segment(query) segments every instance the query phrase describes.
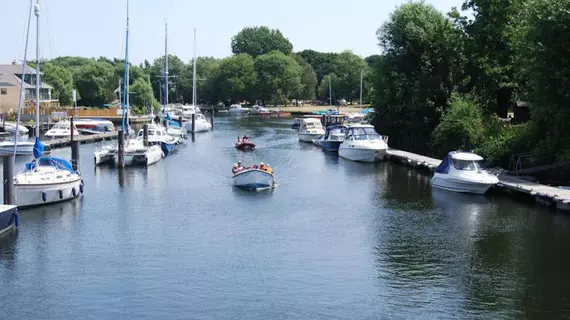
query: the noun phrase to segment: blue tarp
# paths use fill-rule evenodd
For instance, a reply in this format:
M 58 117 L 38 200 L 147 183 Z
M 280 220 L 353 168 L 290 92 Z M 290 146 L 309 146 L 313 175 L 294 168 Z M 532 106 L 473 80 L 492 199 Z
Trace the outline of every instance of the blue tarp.
M 180 128 L 180 124 L 176 121 L 170 120 L 169 118 L 168 123 L 168 125 L 172 127 L 175 127 Z
M 34 158 L 41 158 L 42 154 L 44 150 L 44 146 L 41 142 L 38 136 L 36 138 L 33 151 Z
M 449 154 L 447 155 L 436 169 L 435 172 L 439 173 L 446 174 L 449 172 L 449 167 L 451 164 L 451 153 L 447 153 Z
M 166 113 L 166 119 L 170 121 L 172 120 L 172 119 L 169 113 Z
M 33 170 L 38 162 L 40 166 L 53 166 L 57 168 L 67 170 L 71 172 L 72 173 L 76 173 L 71 164 L 69 161 L 59 158 L 48 157 L 44 157 L 31 161 L 33 162 L 26 163 L 26 170 Z

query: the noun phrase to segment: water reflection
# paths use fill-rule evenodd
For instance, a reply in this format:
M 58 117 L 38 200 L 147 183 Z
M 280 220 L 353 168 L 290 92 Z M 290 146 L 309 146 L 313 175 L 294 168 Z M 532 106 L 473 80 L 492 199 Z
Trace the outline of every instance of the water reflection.
M 384 200 L 385 205 L 390 209 L 403 210 L 428 210 L 432 208 L 431 188 L 430 177 L 419 171 L 399 165 L 388 164 L 385 167 L 384 173 L 385 177 L 381 190 L 381 196 Z
M 11 270 L 15 267 L 17 252 L 18 248 L 17 243 L 19 232 L 18 228 L 4 233 L 0 235 L 0 270 L 5 269 Z

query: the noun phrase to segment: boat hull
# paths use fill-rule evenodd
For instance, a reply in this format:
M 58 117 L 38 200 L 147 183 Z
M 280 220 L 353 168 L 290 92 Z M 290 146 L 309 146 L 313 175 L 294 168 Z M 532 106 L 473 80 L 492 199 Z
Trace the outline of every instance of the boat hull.
M 176 149 L 177 145 L 177 143 L 172 143 L 162 142 L 161 141 L 160 146 L 165 156 L 169 155 L 171 153 Z
M 321 133 L 309 133 L 305 132 L 305 133 L 300 132 L 299 131 L 298 136 L 299 141 L 303 142 L 312 143 L 313 141 L 314 140 L 319 139 L 325 134 Z
M 262 190 L 274 187 L 274 177 L 271 173 L 261 170 L 253 169 L 244 171 L 238 173 L 233 176 L 233 182 L 234 186 L 240 188 L 250 190 Z
M 78 177 L 78 179 L 70 181 L 59 183 L 37 185 L 35 184 L 14 184 L 15 200 L 17 207 L 29 207 L 64 201 L 73 199 L 79 196 L 82 192 L 82 179 Z
M 243 143 L 236 143 L 234 146 L 235 148 L 239 150 L 244 151 L 254 150 L 256 146 L 254 143 L 247 142 L 245 143 L 241 142 Z
M 339 150 L 339 156 L 345 159 L 358 162 L 366 162 L 370 163 L 375 162 L 382 160 L 385 156 L 387 151 L 386 149 L 381 149 L 355 148 L 342 148 L 342 146 Z
M 323 140 L 320 144 L 323 150 L 326 151 L 334 152 L 338 152 L 340 145 L 344 141 L 332 141 Z
M 481 195 L 486 193 L 489 189 L 495 185 L 495 183 L 475 182 L 462 180 L 450 177 L 442 177 L 443 175 L 436 172 L 432 178 L 431 183 L 433 187 L 449 191 L 457 192 L 462 193 L 468 193 L 477 194 Z
M 103 149 L 94 152 L 94 163 L 96 166 L 99 165 L 106 163 L 112 162 L 115 158 L 116 154 L 116 148 L 111 146 L 106 146 L 108 147 L 103 147 Z
M 32 142 L 27 143 L 23 144 L 19 143 L 17 144 L 16 148 L 14 148 L 13 142 L 9 144 L 7 143 L 0 144 L 0 154 L 12 154 L 14 153 L 14 149 L 17 149 L 16 150 L 16 155 L 29 155 L 33 154 L 34 143 Z
M 2 234 L 9 231 L 15 227 L 16 227 L 17 215 L 17 208 L 16 206 L 6 205 L 0 205 L 0 234 Z

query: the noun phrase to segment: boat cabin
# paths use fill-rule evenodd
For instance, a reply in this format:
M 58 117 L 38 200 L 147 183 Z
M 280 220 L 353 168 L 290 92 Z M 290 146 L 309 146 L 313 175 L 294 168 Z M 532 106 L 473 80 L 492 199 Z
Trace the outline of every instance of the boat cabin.
M 372 125 L 357 125 L 355 126 L 351 126 L 347 128 L 345 140 L 380 140 L 384 138 L 377 133 Z
M 333 125 L 344 125 L 347 120 L 348 117 L 345 115 L 333 114 L 329 114 L 331 115 L 325 115 L 322 119 L 322 124 L 325 128 L 326 127 Z
M 300 122 L 299 131 L 309 131 L 313 130 L 322 129 L 322 127 L 321 123 L 319 119 L 311 118 L 307 118 L 303 119 L 299 119 L 301 120 Z
M 449 173 L 450 167 L 453 167 L 453 169 L 463 171 L 485 171 L 487 167 L 483 158 L 475 153 L 463 151 L 452 151 L 447 155 L 436 169 L 436 172 L 445 174 Z
M 347 127 L 343 125 L 333 125 L 328 127 L 327 128 L 327 129 L 324 136 L 324 140 L 327 141 L 344 141 L 345 137 L 348 127 Z

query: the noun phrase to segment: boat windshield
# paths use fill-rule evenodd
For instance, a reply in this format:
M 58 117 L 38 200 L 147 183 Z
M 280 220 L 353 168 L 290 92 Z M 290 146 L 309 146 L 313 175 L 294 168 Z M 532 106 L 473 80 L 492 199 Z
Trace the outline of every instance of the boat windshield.
M 454 168 L 458 170 L 469 171 L 479 171 L 484 170 L 487 168 L 483 160 L 474 161 L 472 160 L 466 160 L 452 159 L 452 161 Z
M 52 129 L 65 130 L 69 130 L 70 126 L 69 127 L 69 123 L 56 123 L 53 127 Z
M 348 137 L 354 137 L 354 140 L 380 140 L 381 136 L 373 129 L 375 128 L 365 127 L 358 127 L 356 128 L 351 128 L 348 134 Z

